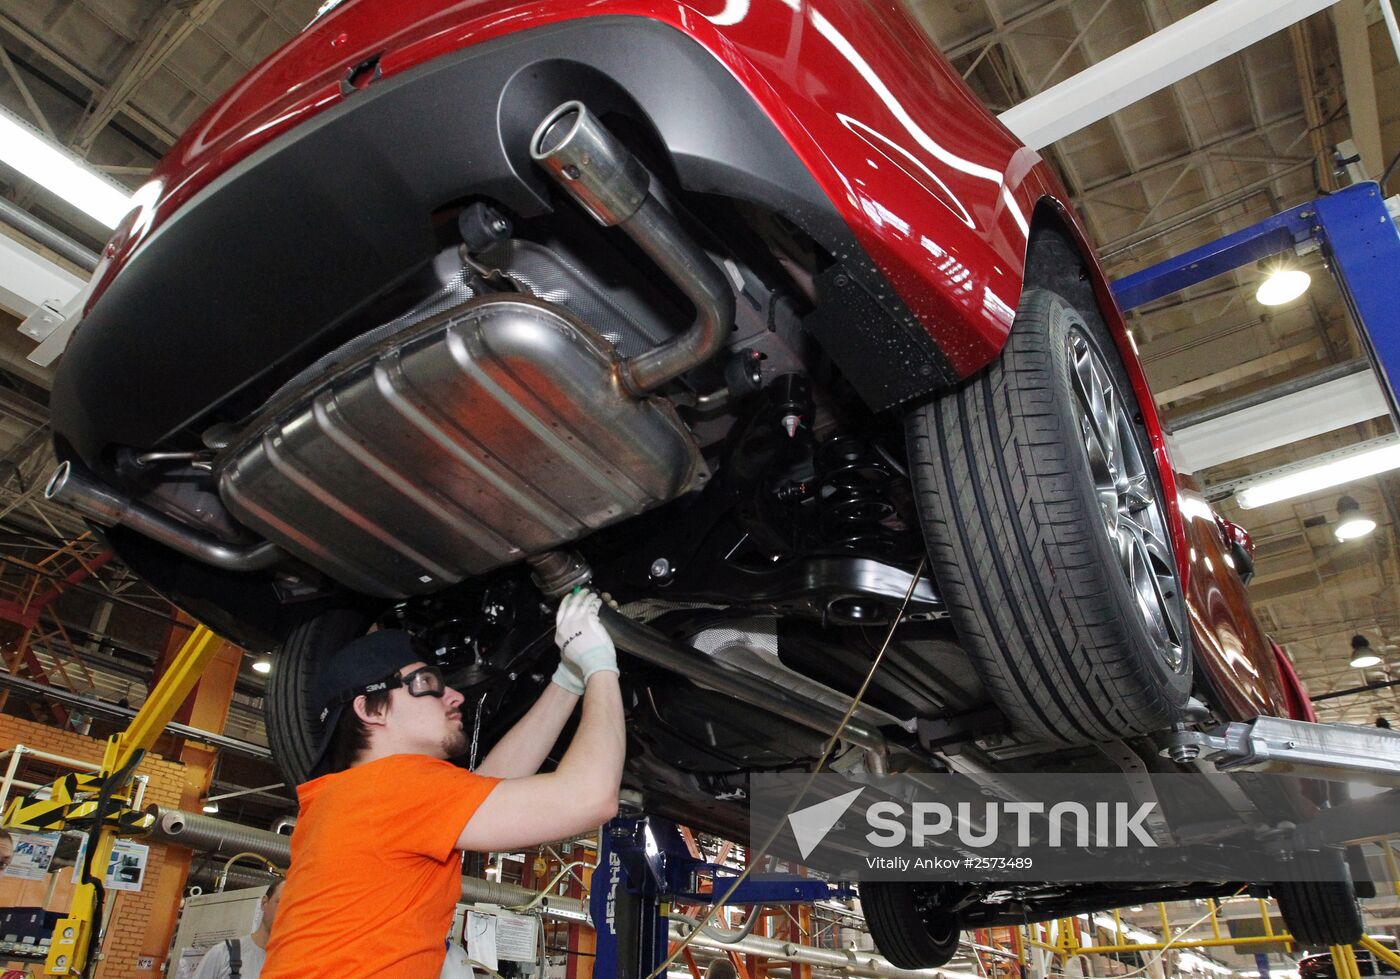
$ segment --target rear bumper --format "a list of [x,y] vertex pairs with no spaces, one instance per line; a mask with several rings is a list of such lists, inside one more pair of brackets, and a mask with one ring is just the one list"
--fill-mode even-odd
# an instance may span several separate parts
[[[55,431],[94,470],[106,445],[157,446],[222,404],[232,418],[248,414],[295,371],[374,322],[374,310],[397,287],[426,266],[439,247],[429,218],[438,209],[469,196],[488,196],[525,218],[549,211],[545,177],[528,159],[527,142],[534,123],[564,98],[584,98],[598,112],[640,110],[661,133],[685,187],[747,198],[799,219],[807,231],[833,251],[858,250],[846,225],[795,154],[724,67],[687,36],[658,22],[636,18],[598,18],[545,27],[475,46],[376,84],[281,137],[226,172],[160,226],[129,259],[82,322],[64,358],[52,395]],[[723,111],[695,111],[695,105],[723,107]]]

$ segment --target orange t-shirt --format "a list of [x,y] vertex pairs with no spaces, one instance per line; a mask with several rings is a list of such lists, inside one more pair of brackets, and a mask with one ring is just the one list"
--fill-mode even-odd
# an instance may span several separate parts
[[460,897],[461,864],[456,842],[467,822],[500,780],[477,775],[441,760],[419,755],[394,755],[307,782],[298,788],[300,811],[290,844],[292,861],[261,974],[262,979],[373,977],[377,979],[434,979],[441,970],[454,907]]

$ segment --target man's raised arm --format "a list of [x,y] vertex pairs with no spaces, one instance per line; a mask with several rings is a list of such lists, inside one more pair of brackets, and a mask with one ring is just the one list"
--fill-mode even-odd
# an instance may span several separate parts
[[475,771],[482,775],[505,779],[518,778],[535,774],[557,740],[563,728],[579,703],[579,695],[552,681],[541,694],[528,712],[518,720],[487,754]]
[[[483,761],[477,773],[504,778],[471,817],[458,840],[459,849],[492,851],[536,845],[585,832],[615,816],[625,754],[625,727],[615,648],[597,615],[602,600],[588,592],[578,592],[565,597],[556,619],[556,642],[561,652],[561,666],[549,688]],[[555,772],[514,776],[506,772],[537,769],[570,714],[575,698],[573,687],[583,693],[583,711],[579,726]]]

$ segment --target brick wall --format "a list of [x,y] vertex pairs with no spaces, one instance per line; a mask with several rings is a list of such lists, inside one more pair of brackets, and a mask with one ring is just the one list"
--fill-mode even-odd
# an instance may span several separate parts
[[[183,888],[187,859],[175,848],[152,842],[141,892],[109,892],[110,917],[101,960],[94,979],[136,979],[157,974],[166,954],[178,910],[168,899],[156,907],[157,892],[178,894]],[[20,745],[69,758],[100,763],[105,746],[100,740],[0,713],[0,751]],[[64,869],[46,881],[23,881],[0,877],[0,906],[44,906],[49,910],[67,911],[72,887],[72,870]],[[149,776],[143,802],[173,808],[179,805],[190,775],[185,765],[149,754],[137,770],[137,774]],[[151,957],[156,968],[140,971],[136,965],[141,957]],[[56,875],[57,882],[50,896],[48,890]],[[204,787],[194,786],[196,794]]]

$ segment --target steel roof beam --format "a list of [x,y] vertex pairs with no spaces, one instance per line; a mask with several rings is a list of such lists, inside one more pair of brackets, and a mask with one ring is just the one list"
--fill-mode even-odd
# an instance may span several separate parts
[[[50,64],[86,88],[94,99],[103,98],[108,87],[97,77],[58,50],[38,35],[30,31],[11,16],[0,10],[0,29],[28,47]],[[177,135],[167,126],[143,111],[128,103],[122,107],[122,113],[168,147],[176,141]]]
[[1369,179],[1379,179],[1386,165],[1383,155],[1374,73],[1371,56],[1369,35],[1363,0],[1341,0],[1332,10],[1352,136],[1360,152],[1362,165]]
[[[1113,178],[1085,188],[1080,196],[1087,199],[1106,194],[1129,187],[1148,177],[1177,168],[1197,164],[1235,145],[1250,139],[1260,138],[1264,134],[1277,127],[1302,123],[1305,117],[1301,111],[1261,124],[1259,128],[1240,132],[1206,143],[1183,154],[1148,165],[1139,170],[1121,177]],[[1280,157],[1278,163],[1297,163],[1299,159],[1288,157]],[[1312,158],[1301,161],[1310,163]]]
[[153,19],[160,21],[145,31],[145,38],[135,45],[118,75],[77,123],[71,142],[72,147],[86,157],[100,133],[125,106],[138,87],[156,71],[176,48],[213,15],[222,0],[198,0],[193,4],[180,0],[170,0]]
[[1048,0],[1050,1],[1022,14],[1003,21],[999,18],[994,10],[989,11],[990,18],[996,25],[991,31],[960,43],[944,51],[945,57],[950,61],[974,52],[981,52],[995,44],[1003,41],[1023,27],[1071,4],[1074,0]]
[[1173,436],[1184,471],[1196,472],[1273,448],[1290,444],[1388,414],[1388,402],[1374,374],[1369,369],[1302,387],[1279,394],[1265,400],[1251,399],[1252,403],[1206,421],[1176,429]]
[[1255,0],[1217,0],[1207,7],[1176,22],[1044,92],[1002,113],[999,120],[1033,150],[1046,146],[1251,45],[1257,41],[1330,6],[1338,0],[1284,0],[1264,5]]

